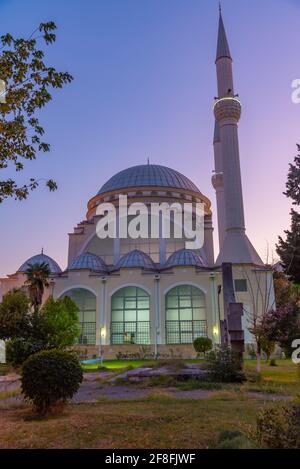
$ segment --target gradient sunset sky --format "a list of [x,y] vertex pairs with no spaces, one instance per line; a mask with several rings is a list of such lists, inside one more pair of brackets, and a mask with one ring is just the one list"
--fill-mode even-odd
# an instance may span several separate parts
[[[67,261],[68,235],[76,224],[85,218],[87,202],[113,174],[127,167],[146,163],[148,156],[151,162],[171,167],[188,176],[213,203],[216,253],[218,249],[215,194],[211,184],[213,165],[213,99],[217,92],[215,64],[218,18],[218,1],[212,0],[0,0],[0,35],[7,33],[26,38],[41,22],[53,20],[59,28],[57,43],[47,48],[47,63],[72,74],[75,80],[62,91],[55,92],[53,102],[41,112],[40,119],[46,130],[46,140],[52,144],[52,152],[39,157],[37,161],[26,165],[26,170],[17,176],[21,184],[31,177],[56,179],[60,190],[50,194],[44,187],[36,191],[24,202],[9,200],[0,205],[0,276],[14,273],[26,259],[40,252],[42,248],[65,269]],[[289,227],[290,203],[283,194],[289,164],[296,154],[296,143],[300,143],[300,105],[291,103],[292,81],[300,77],[300,0],[223,0],[223,16],[234,63],[235,88],[242,101],[243,114],[239,129],[241,163],[247,232],[250,239],[265,261],[268,243],[273,250],[279,234]]]

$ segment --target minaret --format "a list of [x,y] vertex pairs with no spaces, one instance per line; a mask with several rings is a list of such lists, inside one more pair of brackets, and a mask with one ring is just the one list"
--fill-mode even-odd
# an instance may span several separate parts
[[217,266],[223,263],[263,265],[263,263],[245,234],[245,223],[240,164],[238,133],[238,125],[241,115],[241,104],[234,92],[232,65],[232,59],[225,31],[222,15],[220,8],[218,40],[216,61],[218,88],[218,97],[215,102],[214,111],[216,121],[215,128],[214,148],[215,156],[215,174],[213,178],[213,184],[216,190],[217,200],[220,246],[220,253],[216,262]]
[[219,243],[220,250],[224,242],[226,229],[225,212],[224,188],[223,175],[223,164],[221,150],[221,145],[219,124],[215,120],[214,142],[213,140],[214,149],[215,169],[212,179],[212,183],[214,188],[216,192],[217,206],[218,225]]

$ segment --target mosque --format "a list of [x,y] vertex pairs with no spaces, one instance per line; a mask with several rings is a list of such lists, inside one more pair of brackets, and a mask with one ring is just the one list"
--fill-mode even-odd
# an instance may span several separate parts
[[[264,264],[246,235],[238,137],[238,124],[241,114],[241,103],[234,91],[232,61],[221,12],[220,12],[216,62],[218,94],[214,104],[215,127],[213,144],[215,169],[211,180],[216,193],[219,240],[219,252],[216,257],[214,252],[211,202],[192,181],[174,169],[158,165],[148,164],[124,169],[106,182],[95,196],[88,202],[86,218],[76,226],[69,236],[68,268],[63,271],[53,259],[44,253],[33,256],[21,265],[16,273],[0,280],[0,298],[12,288],[24,286],[28,265],[44,262],[48,264],[51,273],[49,289],[45,293],[45,300],[50,294],[57,298],[68,295],[78,304],[81,330],[78,346],[89,356],[102,354],[109,358],[146,351],[157,355],[190,357],[194,355],[193,340],[201,336],[209,336],[216,345],[221,342],[222,324],[226,315],[224,293],[224,265],[231,265],[234,301],[243,306],[242,326],[246,345],[252,343],[247,317],[257,313],[263,304],[271,307],[275,303],[271,269]],[[204,243],[201,249],[192,250],[186,249],[185,239],[172,236],[167,240],[160,235],[158,239],[124,239],[118,235],[113,239],[100,239],[97,235],[98,205],[109,202],[119,211],[119,194],[127,195],[128,204],[137,203],[202,203],[204,207]]]

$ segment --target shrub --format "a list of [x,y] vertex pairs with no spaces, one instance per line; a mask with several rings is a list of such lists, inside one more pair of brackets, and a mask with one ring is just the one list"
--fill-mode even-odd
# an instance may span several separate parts
[[300,446],[300,405],[287,405],[279,407],[280,406],[274,404],[273,406],[264,408],[258,413],[257,418],[256,437],[260,446],[266,449],[298,449]]
[[208,370],[210,371],[211,379],[217,382],[236,382],[240,383],[246,380],[245,375],[241,367],[240,359],[237,354],[228,347],[221,349],[217,349],[211,352],[208,357]]
[[270,362],[270,366],[275,367],[277,366],[276,360],[275,359],[271,359]]
[[210,338],[206,337],[199,337],[194,340],[193,345],[195,350],[198,354],[201,353],[205,354],[212,349],[213,345],[212,341]]
[[44,349],[44,344],[35,342],[30,339],[19,338],[15,338],[6,342],[6,357],[7,363],[11,364],[14,367],[19,366],[31,355],[35,353],[39,352]]
[[44,415],[55,405],[59,403],[64,403],[77,392],[82,381],[82,370],[77,357],[74,353],[54,349],[53,350],[43,351],[30,356],[23,365],[21,381],[22,387],[22,392],[27,400],[31,401],[38,411]]
[[252,449],[253,445],[249,439],[242,432],[238,431],[231,431],[225,430],[220,432],[218,440],[218,444],[217,448],[220,449]]

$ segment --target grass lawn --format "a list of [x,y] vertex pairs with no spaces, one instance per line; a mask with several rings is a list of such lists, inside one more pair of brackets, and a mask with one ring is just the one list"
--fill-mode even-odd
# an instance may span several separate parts
[[[154,360],[104,360],[103,363],[103,367],[104,367],[110,370],[115,370],[129,367],[136,368],[143,366],[152,365],[156,363],[158,363]],[[99,364],[82,364],[82,369],[85,371],[97,371],[99,366]],[[201,360],[195,360],[185,360],[185,363],[201,363]]]
[[[250,390],[259,392],[263,392],[286,395],[290,395],[294,397],[300,396],[300,383],[299,368],[290,360],[276,360],[277,366],[272,367],[264,362],[262,362],[262,370],[261,375],[262,379],[260,383],[246,383],[245,386]],[[245,371],[256,371],[256,364],[255,360],[250,360],[245,362]]]
[[[155,361],[139,360],[107,360],[103,361],[103,367],[104,367],[110,370],[115,370],[129,367],[136,368],[149,364],[153,364],[154,362]],[[85,371],[96,371],[98,370],[99,364],[82,364],[82,369]]]
[[30,412],[23,409],[0,411],[1,426],[0,431],[0,448],[7,448],[171,448],[206,448],[216,446],[219,432],[225,429],[247,431],[254,428],[256,412],[262,403],[255,400],[234,399],[227,395],[214,398],[197,400],[176,399],[163,397],[153,397],[149,399],[130,401],[103,401],[96,404],[69,406],[61,416],[49,418],[45,420],[24,420],[24,416]]
[[[232,431],[239,431],[248,436],[255,430],[257,412],[263,407],[272,404],[264,399],[267,394],[288,395],[296,399],[300,394],[300,383],[297,366],[290,361],[278,360],[278,367],[272,367],[263,363],[261,380],[256,382],[248,382],[244,384],[221,385],[221,387],[208,393],[202,398],[184,398],[170,395],[167,388],[152,387],[150,397],[137,398],[133,400],[102,398],[96,403],[74,404],[67,406],[62,415],[50,417],[42,420],[32,418],[32,410],[24,404],[20,407],[12,406],[0,407],[0,448],[165,448],[169,449],[210,448],[217,447],[219,433],[225,430]],[[105,362],[113,371],[129,365],[136,367],[150,362],[138,361],[124,361]],[[255,361],[247,361],[245,367],[248,372],[255,372]],[[255,392],[258,396],[249,396],[248,392]],[[277,401],[276,405],[281,406],[282,402]],[[0,401],[6,396],[0,396]]]

